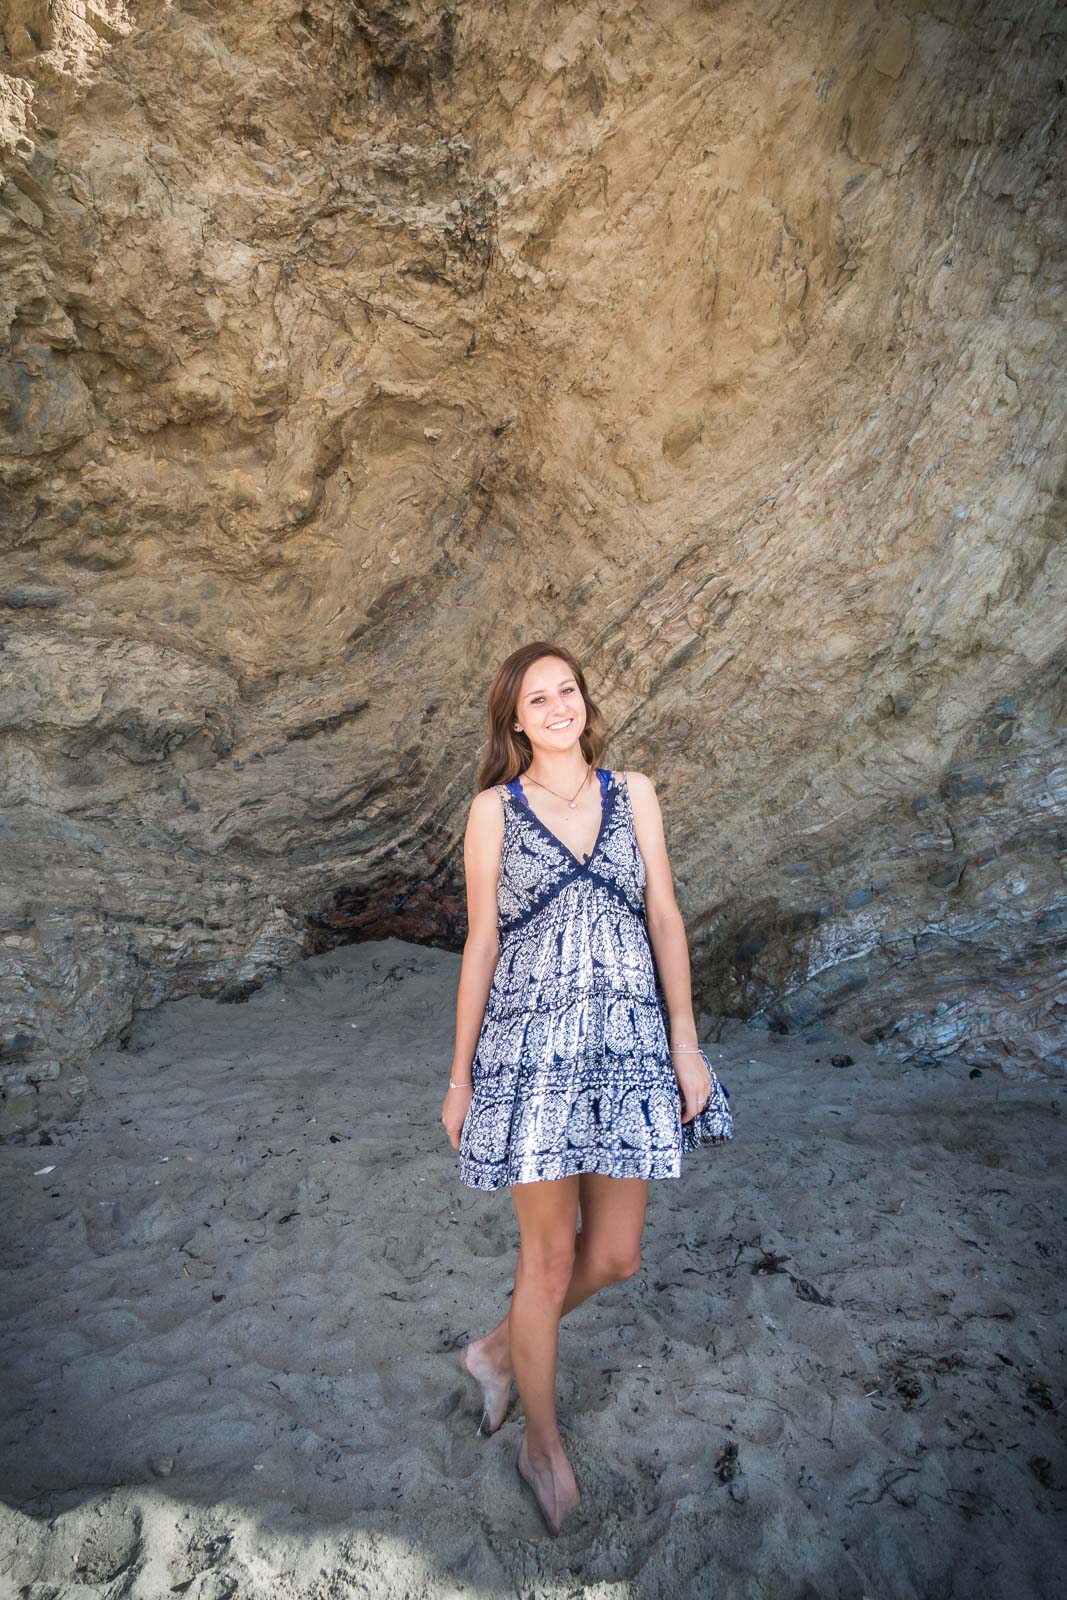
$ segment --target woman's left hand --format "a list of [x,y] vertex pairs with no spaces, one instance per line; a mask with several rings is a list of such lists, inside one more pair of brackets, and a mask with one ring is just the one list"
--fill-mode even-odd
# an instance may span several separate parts
[[711,1088],[711,1078],[708,1068],[699,1054],[684,1052],[673,1057],[676,1078],[684,1101],[681,1120],[684,1124],[704,1110],[710,1098]]

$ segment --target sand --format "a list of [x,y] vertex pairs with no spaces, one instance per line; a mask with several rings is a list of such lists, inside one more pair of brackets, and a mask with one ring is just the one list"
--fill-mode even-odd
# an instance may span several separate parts
[[667,1597],[1040,1597],[1063,1593],[1056,1526],[1064,1507],[1062,1084],[951,1065],[912,1069],[832,1030],[799,1039],[728,1024],[718,1073],[731,1092],[735,1140],[685,1157],[682,1179],[652,1183],[641,1270],[570,1313],[560,1329],[560,1421],[584,1500],[562,1537],[552,1540],[514,1466],[523,1422],[517,1397],[501,1431],[481,1439],[477,1388],[459,1366],[460,1347],[506,1311],[518,1235],[509,1194],[462,1188],[439,1115],[450,1055],[459,957],[390,939],[313,957],[237,1006],[189,998],[138,1016],[127,1049],[101,1052],[86,1067],[93,1089],[69,1121],[0,1148],[5,1187],[0,1595],[42,1600],[88,1597],[371,1596]]

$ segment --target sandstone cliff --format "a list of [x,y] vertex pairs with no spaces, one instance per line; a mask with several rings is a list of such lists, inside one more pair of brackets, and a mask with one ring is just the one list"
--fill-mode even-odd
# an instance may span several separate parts
[[466,5],[5,0],[0,88],[0,386],[4,564],[0,579],[0,1005],[7,1081],[47,1076],[123,1030],[134,1009],[192,990],[238,998],[281,966],[338,938],[396,935],[458,946],[464,934],[460,839],[474,780],[487,682],[499,659],[526,637],[561,637],[582,655],[611,730],[607,764],[649,771],[659,785],[701,1004],[789,1029],[826,1014],[912,1056],[1066,1067],[1064,687],[1064,146],[1067,13],[1055,5],[773,4]]

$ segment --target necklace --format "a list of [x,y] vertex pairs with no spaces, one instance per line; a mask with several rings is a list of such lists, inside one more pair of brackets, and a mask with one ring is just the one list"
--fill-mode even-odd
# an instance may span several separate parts
[[532,783],[540,787],[546,788],[547,792],[553,793],[558,798],[566,800],[570,809],[576,809],[577,797],[587,782],[592,768],[587,766],[585,774],[581,783],[573,798],[569,799],[535,780],[526,773],[522,774]]

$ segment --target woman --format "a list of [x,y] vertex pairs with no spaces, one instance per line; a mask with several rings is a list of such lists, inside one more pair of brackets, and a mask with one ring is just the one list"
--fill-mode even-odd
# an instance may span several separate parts
[[462,1361],[484,1393],[480,1433],[493,1433],[504,1421],[515,1376],[527,1424],[517,1463],[554,1535],[581,1500],[555,1417],[555,1385],[559,1319],[602,1287],[632,1276],[639,1264],[649,1179],[678,1177],[682,1152],[733,1137],[727,1098],[696,1038],[686,934],[675,898],[656,791],[646,775],[595,767],[604,742],[600,711],[590,698],[579,661],[564,647],[538,640],[512,653],[496,673],[489,695],[489,742],[464,839],[469,928],[459,980],[455,1050],[442,1116],[466,1184],[486,1190],[509,1186],[521,1235],[511,1308],[495,1330],[466,1346]]

